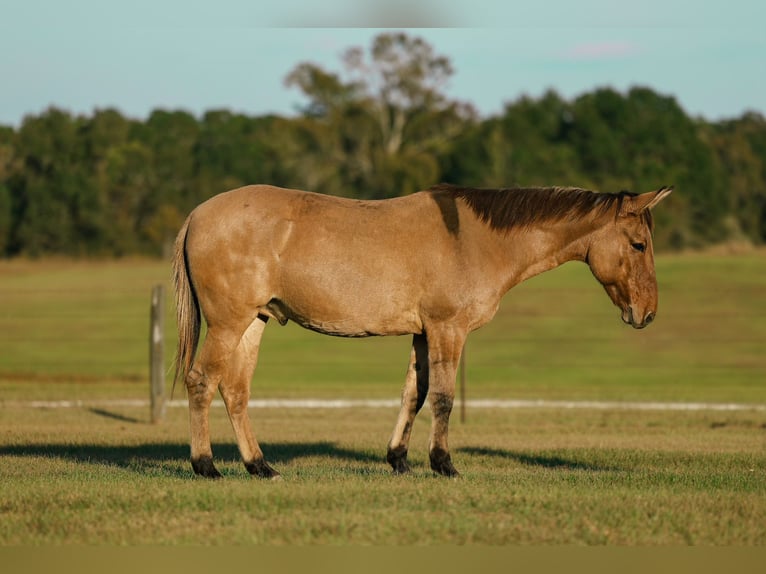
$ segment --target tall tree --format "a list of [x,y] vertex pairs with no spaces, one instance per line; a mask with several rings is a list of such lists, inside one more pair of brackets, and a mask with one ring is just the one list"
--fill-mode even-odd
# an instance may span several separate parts
[[311,63],[301,63],[286,77],[286,85],[299,88],[309,101],[302,109],[307,125],[307,132],[313,132],[325,145],[313,152],[320,156],[319,163],[337,165],[345,180],[355,187],[355,192],[364,197],[383,197],[410,193],[433,183],[440,177],[438,155],[446,150],[451,139],[476,116],[470,105],[448,99],[443,90],[454,70],[448,59],[435,53],[433,47],[423,40],[403,33],[386,33],[375,37],[368,53],[359,47],[350,48],[343,56],[344,71],[342,75],[326,71]]
[[680,193],[658,215],[657,244],[689,248],[731,238],[766,242],[766,121],[758,112],[716,123],[688,117],[673,98],[639,86],[624,93],[609,89],[595,90],[568,102],[551,90],[539,98],[523,97],[507,104],[502,114],[477,121],[469,107],[445,97],[444,88],[452,67],[425,43],[402,34],[377,37],[369,52],[356,47],[345,54],[343,72],[335,74],[308,63],[299,65],[287,80],[308,97],[300,117],[250,117],[225,110],[210,111],[200,120],[185,112],[156,110],[146,121],[129,120],[112,109],[97,110],[90,116],[76,116],[55,107],[25,119],[19,129],[0,126],[0,256],[160,253],[169,245],[187,212],[210,195],[242,184],[262,182],[355,197],[382,197],[406,193],[446,180],[471,186],[572,185],[611,191],[622,189],[640,191],[664,184],[676,184]]

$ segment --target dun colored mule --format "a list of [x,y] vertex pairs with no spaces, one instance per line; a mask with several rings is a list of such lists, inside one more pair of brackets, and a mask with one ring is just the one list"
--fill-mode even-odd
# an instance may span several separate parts
[[[284,324],[289,320],[314,331],[337,336],[414,335],[399,416],[388,446],[387,459],[396,474],[408,472],[407,453],[413,421],[428,395],[433,416],[429,449],[431,469],[442,475],[457,476],[448,448],[448,425],[454,397],[456,368],[467,335],[492,319],[504,294],[519,282],[571,260],[585,261],[621,312],[623,321],[640,330],[654,320],[657,309],[657,287],[653,258],[651,209],[673,190],[665,188],[642,194],[603,194],[571,188],[471,189],[442,185],[405,197],[376,201],[361,201],[261,185],[240,188],[211,198],[192,211],[177,237],[174,262],[179,338],[175,380],[183,380],[189,395],[192,467],[197,474],[213,478],[221,476],[213,464],[208,422],[209,408],[217,389],[222,394],[248,472],[267,479],[280,476],[267,463],[253,433],[247,411],[251,379],[257,360],[261,338],[269,318]],[[198,355],[201,312],[209,330]]]

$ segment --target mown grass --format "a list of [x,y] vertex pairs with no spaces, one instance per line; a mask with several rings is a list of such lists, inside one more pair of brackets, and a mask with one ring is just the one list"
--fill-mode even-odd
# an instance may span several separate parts
[[141,422],[143,413],[127,408],[110,411],[79,410],[36,410],[8,408],[2,410],[0,537],[4,544],[349,544],[475,544],[760,545],[766,542],[766,468],[764,416],[751,412],[722,414],[571,411],[480,411],[452,429],[454,458],[464,476],[456,481],[434,477],[426,467],[427,410],[417,422],[411,456],[415,471],[409,476],[393,477],[384,461],[385,440],[395,417],[394,409],[308,410],[257,409],[253,413],[266,454],[285,479],[275,483],[250,478],[239,461],[223,409],[214,409],[212,419],[214,447],[224,479],[211,482],[193,478],[187,458],[185,410],[172,408],[167,421],[158,427]]
[[[428,410],[417,418],[410,457],[415,469],[411,476],[393,477],[383,459],[397,409],[315,410],[253,409],[254,425],[269,460],[284,474],[281,484],[252,480],[241,465],[224,409],[212,409],[214,451],[225,479],[214,483],[193,478],[188,460],[186,409],[171,408],[161,426],[148,424],[148,409],[100,407],[65,409],[29,409],[13,404],[28,399],[148,398],[148,308],[151,286],[162,281],[167,287],[167,366],[172,359],[175,337],[168,263],[148,261],[96,262],[13,262],[0,263],[0,544],[461,544],[764,545],[766,538],[766,416],[759,410],[732,412],[671,412],[469,409],[465,425],[452,416],[451,441],[455,463],[464,476],[456,481],[435,478],[427,467]],[[568,265],[523,284],[510,293],[494,321],[468,339],[468,397],[766,403],[766,253],[734,257],[684,255],[659,257],[660,311],[656,323],[640,333],[626,327],[584,265]],[[253,387],[253,397],[348,397],[395,398],[399,394],[408,355],[408,338],[346,340],[324,337],[290,326],[269,325]]]
[[[583,264],[569,264],[533,279],[511,290],[493,321],[469,337],[466,351],[470,397],[764,402],[766,316],[766,251],[739,256],[677,255],[658,257],[657,267],[661,303],[656,324],[639,332],[621,324],[618,313]],[[168,263],[151,261],[93,262],[0,262],[0,391],[7,398],[83,398],[99,396],[146,397],[150,288],[157,283],[166,284],[166,363],[170,368],[175,346],[175,323]],[[291,325],[281,327],[275,323],[267,328],[252,391],[255,397],[319,396],[398,397],[409,353],[409,337],[346,340],[318,335]]]

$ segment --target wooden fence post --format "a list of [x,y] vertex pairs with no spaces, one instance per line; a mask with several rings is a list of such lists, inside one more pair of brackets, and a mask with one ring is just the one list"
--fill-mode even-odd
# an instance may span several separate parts
[[467,345],[465,343],[460,358],[459,368],[460,366],[460,417],[461,423],[464,423],[466,419],[466,410],[465,406],[466,398],[466,349]]
[[165,418],[165,398],[164,394],[165,380],[164,357],[164,285],[158,284],[152,290],[150,330],[150,391],[151,423],[159,423]]

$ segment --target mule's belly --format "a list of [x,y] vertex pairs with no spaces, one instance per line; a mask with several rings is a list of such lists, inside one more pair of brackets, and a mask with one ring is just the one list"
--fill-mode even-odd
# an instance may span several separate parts
[[358,337],[413,334],[422,332],[423,328],[416,301],[405,297],[400,286],[391,286],[387,289],[385,284],[363,285],[358,279],[349,283],[338,281],[319,282],[316,277],[303,276],[284,282],[281,295],[273,298],[266,307],[266,311],[283,323],[290,320],[310,330],[325,334],[344,337]]
[[402,335],[422,332],[422,327],[416,317],[390,317],[383,320],[379,319],[366,321],[353,317],[330,316],[324,317],[316,313],[304,313],[291,308],[283,302],[275,299],[270,302],[265,309],[267,315],[277,318],[283,324],[290,320],[304,328],[320,333],[333,336],[355,338],[375,336]]
[[293,224],[275,249],[274,277],[278,286],[268,306],[271,311],[308,329],[325,334],[348,337],[421,333],[423,329],[420,313],[424,288],[422,255],[415,253],[410,244],[411,236],[390,230],[390,217],[383,217],[382,209],[342,210],[340,214],[331,214],[314,207]]

